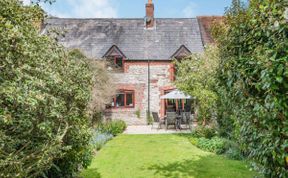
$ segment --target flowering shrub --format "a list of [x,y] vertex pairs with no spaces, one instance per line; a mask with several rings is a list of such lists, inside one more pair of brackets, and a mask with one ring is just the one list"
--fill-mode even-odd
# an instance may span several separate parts
[[113,138],[113,135],[112,134],[99,132],[98,130],[94,130],[93,133],[93,135],[91,139],[91,144],[94,149],[99,150],[104,146],[104,144]]

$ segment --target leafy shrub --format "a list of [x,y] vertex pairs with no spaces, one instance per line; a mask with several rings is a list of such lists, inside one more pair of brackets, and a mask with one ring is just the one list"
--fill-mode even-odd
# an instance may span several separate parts
[[245,157],[241,149],[240,150],[240,146],[239,143],[237,143],[231,140],[226,140],[226,150],[224,154],[226,154],[224,155],[230,159],[239,160],[243,160]]
[[79,167],[86,167],[89,163],[91,159],[89,123],[87,107],[91,97],[92,79],[93,73],[86,58],[75,59],[75,55],[68,52],[54,40],[47,36],[39,34],[39,29],[36,28],[43,18],[43,11],[37,6],[24,6],[17,0],[0,0],[0,7],[0,108],[0,177],[36,177],[40,176],[55,177],[72,177],[76,175]]
[[231,147],[225,152],[225,156],[229,158],[230,159],[239,160],[243,160],[244,158],[244,157],[240,149],[236,147]]
[[199,138],[194,137],[190,137],[189,140],[193,145],[197,146],[198,144],[198,142]]
[[210,139],[204,138],[199,138],[197,142],[197,144],[196,146],[206,151],[212,152],[217,154],[221,154],[225,152],[226,146],[226,140],[222,138],[216,137],[214,137]]
[[100,150],[106,142],[107,142],[113,138],[113,135],[112,134],[99,132],[98,130],[94,130],[93,133],[93,135],[91,139],[91,144],[93,148],[93,149]]
[[146,115],[147,124],[150,125],[153,123],[153,118],[151,114],[150,114],[147,110]]
[[175,60],[175,64],[177,69],[175,84],[180,90],[184,91],[197,99],[198,114],[197,119],[200,124],[201,120],[204,125],[208,124],[213,118],[213,114],[216,108],[217,94],[215,91],[216,79],[216,73],[219,61],[219,49],[213,45],[208,45],[205,49],[203,53],[193,54],[181,60]]
[[226,154],[224,155],[230,159],[239,160],[245,159],[244,158],[244,156],[241,151],[238,144],[229,140],[222,138],[216,136],[210,139],[202,137],[195,137],[191,136],[193,137],[189,137],[189,141],[194,145],[201,149],[218,154]]
[[224,153],[227,149],[227,140],[223,138],[218,137],[214,137],[210,139],[209,139],[202,137],[200,138],[192,137],[189,139],[192,144],[203,150],[211,152],[218,154],[220,154]]
[[202,137],[209,139],[217,135],[217,132],[215,128],[213,127],[203,126],[199,126],[197,127],[193,130],[192,131],[192,136],[199,138]]
[[250,0],[247,7],[242,8],[239,4],[240,0],[234,0],[234,5],[226,12],[225,23],[218,32],[221,32],[216,40],[220,48],[220,64],[218,73],[219,85],[226,91],[222,92],[225,96],[219,96],[219,98],[226,98],[230,102],[223,102],[222,107],[229,105],[221,111],[233,114],[232,122],[238,126],[236,136],[244,150],[255,163],[264,166],[265,177],[288,177],[288,173],[284,159],[288,154],[286,150],[288,146],[288,134],[287,130],[288,120],[288,97],[287,93],[288,89],[288,27],[287,23],[288,17],[288,0]]
[[98,127],[99,131],[103,133],[108,133],[114,135],[112,136],[117,136],[119,134],[123,133],[127,127],[126,123],[124,121],[120,120],[114,120],[116,121],[112,121],[100,124]]
[[135,111],[135,115],[136,115],[139,120],[141,116],[141,110],[139,108]]

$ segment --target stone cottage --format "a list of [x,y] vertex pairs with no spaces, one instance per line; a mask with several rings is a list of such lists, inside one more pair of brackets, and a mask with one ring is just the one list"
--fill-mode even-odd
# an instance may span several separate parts
[[106,118],[125,120],[128,124],[132,125],[147,124],[146,115],[147,111],[158,113],[160,117],[164,116],[168,103],[161,101],[160,97],[176,88],[173,84],[175,72],[174,66],[172,62],[175,58],[180,59],[192,53],[196,53],[203,52],[205,44],[211,42],[211,38],[207,29],[207,25],[211,20],[218,17],[178,18],[154,18],[154,5],[151,0],[146,5],[146,15],[144,19],[139,18],[131,19],[108,19],[104,18],[86,19],[50,18],[44,23],[44,31],[53,28],[61,29],[64,33],[63,37],[59,38],[59,42],[68,48],[76,48],[81,50],[84,54],[93,59],[98,59],[107,60],[109,64],[107,68],[111,73],[117,87],[118,91],[116,95],[107,107],[105,114]]

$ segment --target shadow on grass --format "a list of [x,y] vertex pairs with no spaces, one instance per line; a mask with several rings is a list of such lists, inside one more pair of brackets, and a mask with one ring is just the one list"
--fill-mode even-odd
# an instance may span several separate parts
[[185,177],[198,177],[201,175],[202,177],[206,175],[207,177],[207,171],[210,167],[215,166],[208,160],[213,159],[213,158],[206,156],[201,157],[199,156],[200,157],[195,157],[195,160],[187,160],[174,162],[166,164],[156,164],[152,165],[147,169],[150,170],[155,171],[155,175],[172,178]]
[[159,163],[161,164],[154,164],[148,167],[147,169],[154,172],[155,176],[172,178],[185,177],[189,177],[206,178],[211,177],[232,178],[230,177],[237,178],[246,178],[253,177],[252,173],[248,169],[244,164],[237,161],[232,160],[228,160],[223,157],[211,154],[212,155],[199,156],[195,156],[194,158],[182,161],[177,161],[165,164]]

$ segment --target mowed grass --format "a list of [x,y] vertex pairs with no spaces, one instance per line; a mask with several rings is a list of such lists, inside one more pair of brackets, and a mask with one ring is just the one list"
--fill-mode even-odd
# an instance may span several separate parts
[[121,135],[108,142],[93,160],[92,165],[86,170],[82,172],[81,176],[87,178],[151,178],[155,177],[159,178],[163,177],[179,178],[183,177],[208,178],[248,178],[252,177],[256,174],[248,169],[248,165],[241,161],[230,160],[225,157],[202,151],[191,144],[185,135],[165,135]]

